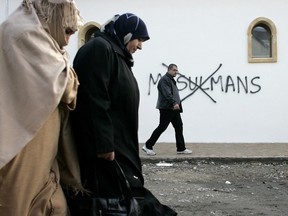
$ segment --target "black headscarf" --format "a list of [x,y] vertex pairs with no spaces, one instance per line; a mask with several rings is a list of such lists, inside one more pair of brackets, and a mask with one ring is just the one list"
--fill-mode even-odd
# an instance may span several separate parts
[[150,39],[146,26],[142,19],[131,13],[126,13],[122,15],[115,21],[114,26],[116,34],[119,38],[121,42],[125,45],[130,41],[136,39],[141,39],[144,41]]
[[135,14],[130,13],[126,13],[121,15],[116,15],[111,19],[106,22],[101,28],[101,32],[104,32],[108,34],[116,40],[120,46],[124,51],[126,55],[130,60],[133,65],[133,58],[131,54],[127,49],[126,46],[129,41],[136,39],[140,39],[143,41],[149,40],[150,38],[145,24],[142,19],[135,15]]

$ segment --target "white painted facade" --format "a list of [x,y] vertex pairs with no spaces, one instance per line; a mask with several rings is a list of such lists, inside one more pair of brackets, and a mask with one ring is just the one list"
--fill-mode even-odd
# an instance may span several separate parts
[[[159,114],[155,108],[157,99],[157,88],[149,78],[152,77],[156,80],[158,73],[165,74],[166,69],[162,64],[176,63],[181,74],[191,78],[193,82],[198,78],[198,84],[201,77],[203,81],[207,78],[222,64],[221,68],[212,76],[216,80],[222,78],[223,84],[223,92],[219,83],[211,87],[211,78],[192,95],[183,101],[184,112],[182,116],[184,125],[184,134],[186,142],[201,143],[288,143],[288,9],[288,0],[273,1],[269,0],[176,0],[147,0],[143,1],[135,0],[78,0],[77,4],[86,23],[92,21],[102,24],[116,13],[132,12],[142,18],[147,25],[151,39],[143,44],[143,51],[136,51],[133,71],[138,81],[141,94],[139,126],[139,142],[145,142],[149,137],[158,124]],[[277,63],[248,63],[248,40],[247,31],[250,24],[258,17],[264,17],[270,19],[276,27],[277,33]],[[0,0],[0,22],[20,4],[21,0]],[[192,93],[187,81],[183,77],[178,79],[181,99]],[[175,142],[174,131],[171,124],[160,138],[158,142]],[[74,35],[67,49],[70,54],[72,61],[77,51],[77,35]],[[239,84],[239,94],[237,79],[248,83],[246,90]]]

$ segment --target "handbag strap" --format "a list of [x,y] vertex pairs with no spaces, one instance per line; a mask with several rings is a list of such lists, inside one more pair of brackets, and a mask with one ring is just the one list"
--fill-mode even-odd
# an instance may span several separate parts
[[125,183],[125,188],[128,196],[130,197],[128,198],[132,198],[133,196],[132,191],[130,187],[130,185],[125,175],[125,174],[122,169],[120,165],[116,159],[114,159],[116,166],[116,167],[119,172],[118,172],[122,182],[123,182],[124,185]]

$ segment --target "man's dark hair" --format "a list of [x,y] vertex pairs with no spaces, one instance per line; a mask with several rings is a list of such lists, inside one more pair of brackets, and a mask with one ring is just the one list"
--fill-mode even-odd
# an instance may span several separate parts
[[169,70],[170,70],[174,67],[177,67],[177,65],[172,63],[173,64],[169,64],[168,69]]

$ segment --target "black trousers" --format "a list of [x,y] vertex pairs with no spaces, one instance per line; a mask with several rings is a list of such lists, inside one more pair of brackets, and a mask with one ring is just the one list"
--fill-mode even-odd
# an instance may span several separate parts
[[151,150],[161,135],[167,128],[170,123],[171,123],[174,128],[175,132],[176,144],[177,151],[182,151],[186,149],[185,144],[183,133],[183,124],[180,113],[179,111],[159,109],[160,115],[160,121],[158,126],[153,132],[151,136],[146,142],[146,147]]

